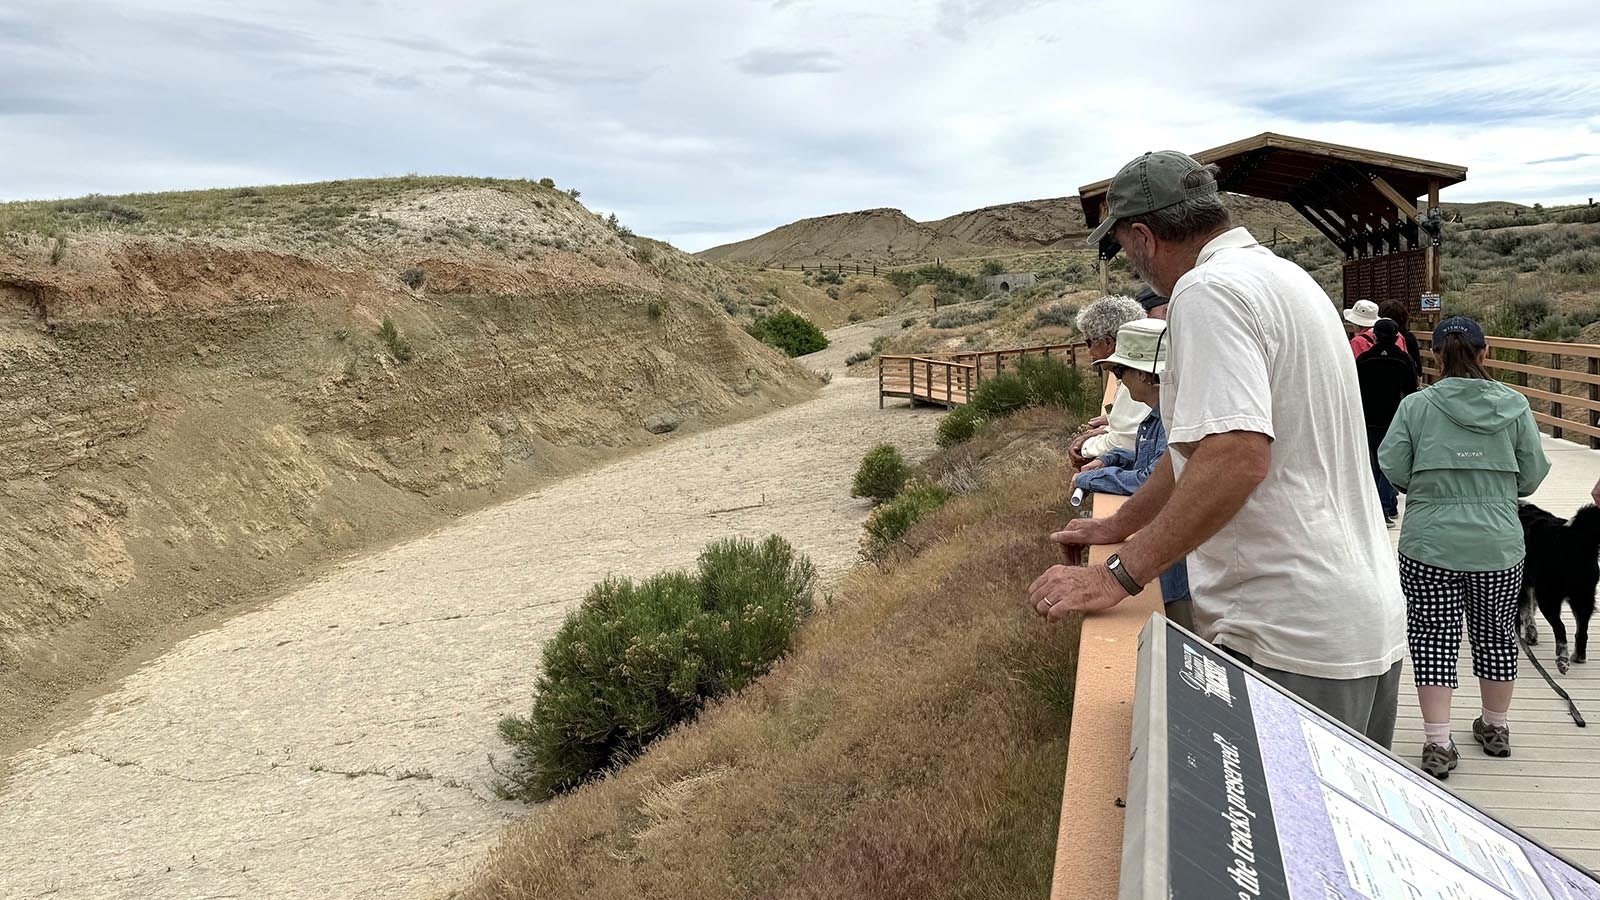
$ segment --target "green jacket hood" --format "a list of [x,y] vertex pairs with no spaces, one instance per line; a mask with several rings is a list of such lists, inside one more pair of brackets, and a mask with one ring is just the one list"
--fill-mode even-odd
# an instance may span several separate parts
[[1473,378],[1452,377],[1443,379],[1422,392],[1423,398],[1459,427],[1480,434],[1495,434],[1510,427],[1526,414],[1527,405],[1521,394],[1499,382]]

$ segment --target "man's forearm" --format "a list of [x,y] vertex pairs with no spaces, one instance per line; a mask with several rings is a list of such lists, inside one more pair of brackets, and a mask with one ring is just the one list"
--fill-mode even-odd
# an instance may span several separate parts
[[[1170,463],[1157,467],[1157,474],[1165,467],[1166,497],[1155,514],[1119,552],[1128,572],[1142,583],[1148,583],[1211,538],[1237,514],[1265,476],[1270,457],[1270,441],[1263,435],[1243,431],[1211,436],[1200,442],[1187,462],[1182,484],[1172,484]],[[1147,488],[1160,476],[1154,474]]]
[[1117,511],[1112,520],[1123,534],[1131,534],[1149,525],[1154,519],[1173,493],[1174,481],[1169,451],[1163,454],[1152,470],[1150,476],[1134,495]]

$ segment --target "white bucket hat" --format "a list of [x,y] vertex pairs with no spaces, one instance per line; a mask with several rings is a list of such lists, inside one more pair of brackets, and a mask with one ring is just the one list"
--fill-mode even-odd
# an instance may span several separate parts
[[1170,346],[1163,346],[1167,324],[1165,320],[1146,318],[1132,321],[1121,326],[1117,333],[1115,350],[1112,355],[1095,363],[1100,366],[1121,366],[1149,373],[1160,374],[1166,367]]
[[1360,300],[1344,313],[1344,319],[1363,328],[1373,327],[1380,316],[1377,304],[1369,300]]

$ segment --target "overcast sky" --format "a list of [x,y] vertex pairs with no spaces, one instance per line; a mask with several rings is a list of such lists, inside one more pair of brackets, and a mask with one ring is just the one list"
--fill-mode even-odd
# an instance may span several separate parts
[[1147,149],[1196,151],[1268,130],[1466,165],[1470,176],[1443,199],[1578,202],[1600,194],[1600,2],[1362,0],[1201,3],[1172,0],[876,0],[652,0],[583,2],[538,0],[0,0],[0,200],[422,173],[552,178],[642,232],[695,251],[811,215],[892,205],[921,220],[1009,201],[1070,194]]

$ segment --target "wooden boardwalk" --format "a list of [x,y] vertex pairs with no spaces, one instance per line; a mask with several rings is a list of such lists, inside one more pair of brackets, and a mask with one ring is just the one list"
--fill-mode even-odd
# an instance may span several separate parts
[[[1560,675],[1554,663],[1554,642],[1542,617],[1538,619],[1541,642],[1533,648],[1543,666],[1570,695],[1591,725],[1578,728],[1560,700],[1523,656],[1511,712],[1512,756],[1504,760],[1484,756],[1471,739],[1470,727],[1481,706],[1476,681],[1471,676],[1470,651],[1464,643],[1460,661],[1461,688],[1455,696],[1453,726],[1462,757],[1460,768],[1444,783],[1447,788],[1590,869],[1600,872],[1600,655],[1587,665],[1573,665],[1569,674]],[[1565,518],[1590,500],[1590,491],[1600,477],[1600,453],[1579,445],[1546,437],[1545,446],[1554,468],[1531,502]],[[1411,685],[1408,661],[1393,752],[1416,765],[1423,741],[1421,717]],[[1569,632],[1573,627],[1569,612],[1566,617]]]
[[1029,358],[1054,357],[1075,366],[1089,364],[1087,345],[1080,343],[922,356],[888,355],[878,357],[880,409],[888,397],[909,398],[914,405],[921,403],[953,407],[965,405],[984,380],[1016,369],[1022,360]]

